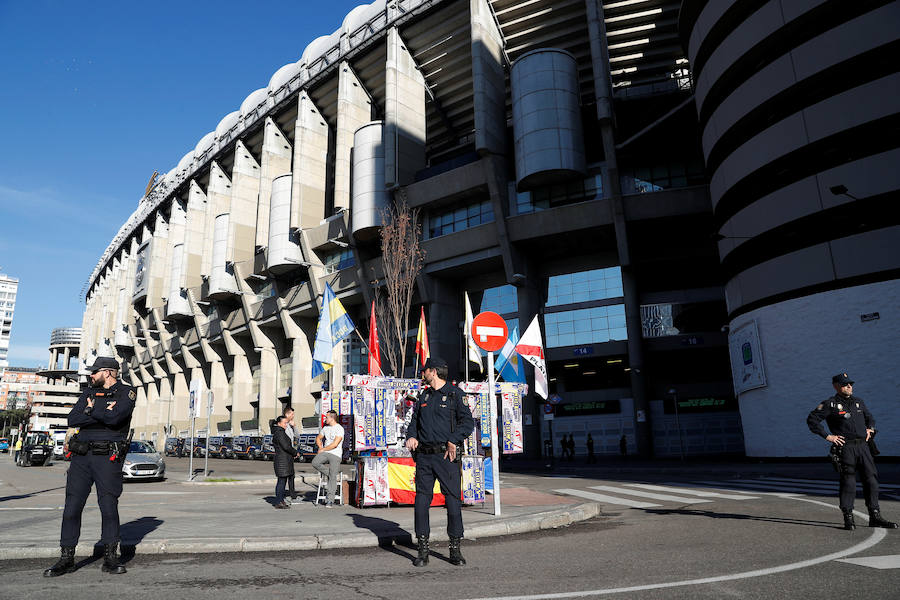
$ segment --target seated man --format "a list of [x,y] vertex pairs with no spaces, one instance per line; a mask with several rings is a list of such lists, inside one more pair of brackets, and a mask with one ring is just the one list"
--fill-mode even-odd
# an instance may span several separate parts
[[327,478],[327,499],[326,508],[332,508],[334,504],[334,497],[343,454],[343,445],[344,432],[343,428],[337,421],[337,412],[329,409],[325,416],[325,425],[316,438],[318,453],[312,460],[312,466]]

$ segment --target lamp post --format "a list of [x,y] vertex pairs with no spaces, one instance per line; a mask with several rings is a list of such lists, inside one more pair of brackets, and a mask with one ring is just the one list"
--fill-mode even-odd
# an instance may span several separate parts
[[672,395],[674,400],[675,414],[676,429],[678,430],[680,453],[680,457],[683,462],[685,456],[684,451],[682,430],[680,426],[678,406],[678,401],[677,390],[673,387],[668,390],[668,393]]

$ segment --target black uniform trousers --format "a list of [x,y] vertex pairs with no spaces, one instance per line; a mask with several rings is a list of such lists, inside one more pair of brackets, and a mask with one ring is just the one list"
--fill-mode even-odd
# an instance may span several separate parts
[[415,532],[417,536],[430,536],[430,525],[429,510],[433,497],[433,491],[435,479],[439,482],[441,491],[445,498],[447,513],[447,532],[449,537],[463,538],[463,526],[461,510],[461,477],[460,464],[444,458],[443,453],[435,454],[426,454],[419,452],[415,456],[416,470],[415,476],[416,492],[414,514]]
[[118,509],[118,499],[122,492],[123,484],[122,464],[111,460],[109,454],[94,454],[90,451],[85,455],[72,455],[67,477],[66,498],[61,527],[61,546],[76,546],[80,537],[82,513],[92,485],[95,485],[102,522],[100,543],[105,544],[119,543],[120,527]]
[[840,508],[845,512],[853,509],[856,493],[856,476],[859,472],[866,505],[870,510],[879,510],[878,496],[879,491],[875,464],[867,443],[864,439],[858,438],[847,440],[841,450],[841,473],[839,490],[840,498]]

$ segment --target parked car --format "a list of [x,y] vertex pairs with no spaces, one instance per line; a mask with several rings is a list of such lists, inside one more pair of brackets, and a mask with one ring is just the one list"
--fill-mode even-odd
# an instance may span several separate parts
[[58,432],[53,434],[52,438],[53,440],[53,446],[52,455],[54,459],[65,459],[65,442],[66,432]]
[[132,441],[122,467],[123,477],[128,480],[147,479],[157,479],[161,480],[165,478],[165,463],[163,458],[150,442],[144,441]]
[[316,439],[317,435],[316,433],[302,433],[297,436],[296,447],[300,455],[299,462],[311,462],[317,453]]
[[238,436],[233,439],[232,446],[232,450],[233,456],[239,459],[259,459],[262,455],[262,448],[263,440],[262,436]]
[[21,467],[36,466],[42,466],[48,463],[52,453],[52,447],[49,433],[45,431],[29,431],[26,434],[18,460],[16,464]]
[[[193,453],[194,457],[202,457],[206,456],[206,437],[197,437],[193,439]],[[188,445],[186,442],[186,450]]]
[[212,458],[233,458],[234,456],[232,449],[233,438],[229,436],[214,436],[209,438],[209,456]]
[[262,454],[261,458],[268,460],[274,460],[275,450],[272,439],[272,435],[268,434],[263,437],[262,450]]
[[8,438],[0,438],[0,452],[7,453],[9,452],[9,448],[10,444]]
[[182,438],[167,438],[165,442],[164,452],[165,456],[172,456],[181,457],[186,455],[187,451],[185,448],[185,440]]

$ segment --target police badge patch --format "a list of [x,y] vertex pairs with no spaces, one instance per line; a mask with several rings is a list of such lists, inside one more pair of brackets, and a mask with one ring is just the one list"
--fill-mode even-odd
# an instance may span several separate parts
[[128,395],[129,399],[133,401],[136,399],[136,394],[134,390],[131,390]]

